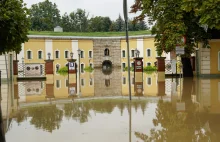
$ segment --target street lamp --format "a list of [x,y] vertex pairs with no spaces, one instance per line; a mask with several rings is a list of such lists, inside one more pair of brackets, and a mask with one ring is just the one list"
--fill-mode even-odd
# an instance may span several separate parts
[[136,48],[134,52],[135,52],[136,58],[139,58],[140,51]]
[[51,53],[49,51],[47,55],[48,55],[48,60],[50,60]]
[[79,49],[77,50],[79,59],[78,71],[79,81],[79,91],[78,95],[81,95],[81,86],[80,82],[81,84],[80,75],[80,60],[81,50]]
[[70,55],[71,59],[73,59],[73,52],[71,52]]

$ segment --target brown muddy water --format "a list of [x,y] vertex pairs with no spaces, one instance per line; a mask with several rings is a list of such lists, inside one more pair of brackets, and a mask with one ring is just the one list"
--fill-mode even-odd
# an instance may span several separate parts
[[[6,142],[85,142],[89,141],[94,142],[133,142],[156,141],[178,142],[203,141],[220,141],[220,79],[192,79],[168,78],[162,83],[158,83],[156,75],[145,75],[143,84],[144,86],[143,96],[134,96],[134,84],[132,87],[132,101],[128,101],[128,83],[123,81],[123,74],[119,84],[114,82],[114,77],[106,78],[111,81],[99,80],[93,79],[93,75],[89,74],[84,77],[84,84],[81,84],[81,96],[72,96],[68,94],[68,88],[65,77],[56,76],[53,87],[47,85],[46,81],[16,82],[10,86],[13,91],[9,91],[8,95],[2,94],[2,100],[1,102]],[[48,92],[48,90],[52,91],[52,94]]]

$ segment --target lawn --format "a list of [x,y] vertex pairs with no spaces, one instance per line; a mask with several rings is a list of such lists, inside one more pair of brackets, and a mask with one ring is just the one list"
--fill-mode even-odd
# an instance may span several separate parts
[[[29,35],[40,35],[57,36],[81,36],[98,37],[103,37],[120,36],[125,36],[125,32],[61,32],[45,31],[29,31]],[[149,35],[152,33],[149,31],[129,31],[129,36],[142,35]]]

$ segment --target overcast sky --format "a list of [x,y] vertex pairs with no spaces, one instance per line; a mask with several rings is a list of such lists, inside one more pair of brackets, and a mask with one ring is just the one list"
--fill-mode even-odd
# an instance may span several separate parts
[[[57,4],[59,11],[60,9],[60,14],[63,15],[66,11],[69,15],[70,12],[74,11],[78,8],[85,9],[87,13],[88,11],[90,15],[90,17],[95,16],[108,16],[113,20],[117,19],[120,13],[123,18],[123,0],[48,0],[50,1]],[[43,1],[45,0],[24,0],[24,1],[27,5],[28,8],[30,8],[32,4],[35,4]],[[127,0],[128,6],[128,11],[130,11],[130,7],[134,2],[134,0]],[[128,14],[129,18],[131,18],[135,16],[134,14]]]

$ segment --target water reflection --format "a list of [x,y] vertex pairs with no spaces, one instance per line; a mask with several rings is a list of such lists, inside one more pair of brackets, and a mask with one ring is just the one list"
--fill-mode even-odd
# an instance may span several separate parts
[[[128,100],[128,82],[127,73],[123,72],[119,69],[114,69],[111,74],[102,74],[102,70],[81,74],[81,77],[84,81],[81,88],[82,96],[70,96],[68,90],[67,77],[63,76],[55,75],[54,80],[54,84],[49,84],[45,81],[23,82],[15,82],[14,86],[14,94],[9,97],[8,106],[4,107],[5,103],[1,105],[8,110],[6,114],[3,109],[3,121],[7,121],[6,137],[7,141],[12,142],[19,138],[23,141],[33,141],[32,136],[37,137],[36,141],[51,141],[55,142],[62,141],[64,137],[66,141],[132,141],[212,141],[219,141],[220,137],[219,121],[220,117],[220,79],[173,78],[166,78],[164,82],[157,82],[157,74],[144,74],[143,91],[143,95],[135,97],[134,83],[132,80],[132,91],[133,99],[131,105]],[[133,77],[133,73],[131,73],[131,80]]]

